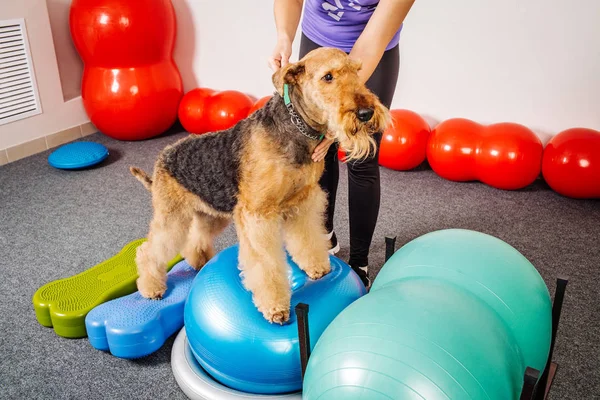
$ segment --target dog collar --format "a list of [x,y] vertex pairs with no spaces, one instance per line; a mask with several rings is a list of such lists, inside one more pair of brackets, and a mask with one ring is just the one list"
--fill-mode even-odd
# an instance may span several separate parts
[[289,93],[289,88],[288,84],[284,84],[283,88],[284,90],[284,96],[283,94],[284,103],[291,117],[291,121],[303,135],[311,139],[316,140],[322,140],[325,135],[318,132],[306,124],[304,120],[299,116],[294,107],[291,101]]

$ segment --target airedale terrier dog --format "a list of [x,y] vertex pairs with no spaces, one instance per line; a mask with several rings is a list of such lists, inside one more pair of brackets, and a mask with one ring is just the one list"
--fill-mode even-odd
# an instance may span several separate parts
[[285,250],[311,279],[317,279],[330,272],[329,256],[324,217],[327,198],[318,183],[324,168],[324,161],[314,162],[310,157],[323,136],[336,139],[347,152],[348,161],[359,160],[374,154],[375,144],[372,133],[384,131],[390,119],[388,110],[371,91],[359,81],[360,62],[352,59],[343,51],[331,48],[319,48],[274,73],[271,78],[276,90],[266,105],[229,129],[200,135],[190,135],[165,148],[156,161],[152,178],[135,166],[129,169],[152,193],[153,216],[146,242],[138,248],[136,261],[139,275],[136,286],[145,298],[160,299],[166,290],[166,263],[178,253],[199,270],[215,253],[212,240],[233,220],[239,242],[239,265],[244,286],[251,292],[255,306],[269,322],[281,324],[289,320],[291,293],[288,277]]

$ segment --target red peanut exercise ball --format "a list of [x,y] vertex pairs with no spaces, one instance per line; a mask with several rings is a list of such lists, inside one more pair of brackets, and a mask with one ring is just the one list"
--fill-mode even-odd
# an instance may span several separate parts
[[218,131],[230,128],[249,115],[249,112],[253,105],[252,99],[247,95],[239,91],[233,90],[227,90],[213,93],[207,100],[207,107],[205,114],[210,131]]
[[176,19],[171,0],[141,0],[133,1],[111,0],[73,0],[70,9],[70,30],[74,45],[84,64],[82,83],[82,98],[85,109],[91,121],[102,133],[119,140],[141,140],[153,137],[165,132],[176,121],[178,108],[182,93],[182,81],[177,67],[172,57],[176,28]]
[[579,199],[600,199],[600,131],[584,128],[572,128],[563,131],[551,138],[544,150],[542,165],[542,173],[545,180],[552,189],[563,196]]
[[403,109],[395,109],[390,111],[392,119],[392,124],[383,134],[380,147],[379,162],[380,165],[393,170],[410,170],[416,167],[426,160],[426,154],[427,142],[431,131],[428,123],[418,114],[412,111]]
[[498,189],[509,190],[515,190],[523,188],[533,183],[540,174],[543,151],[543,144],[537,135],[527,127],[516,123],[505,122],[488,125],[483,125],[464,118],[455,118],[444,121],[434,128],[430,136],[427,147],[427,158],[431,167],[440,176],[451,181],[472,181],[476,180]]
[[473,121],[461,118],[453,118],[442,122],[433,129],[430,135],[428,142],[426,155],[428,162],[433,170],[441,177],[448,180],[462,182],[476,180],[474,156],[481,126]]
[[261,98],[256,101],[251,108],[248,114],[249,115],[261,108],[272,98],[272,95],[268,95]]
[[179,105],[178,115],[180,122],[185,130],[194,134],[202,134],[210,131],[210,127],[207,121],[206,114],[207,100],[215,91],[209,88],[195,88],[184,95]]

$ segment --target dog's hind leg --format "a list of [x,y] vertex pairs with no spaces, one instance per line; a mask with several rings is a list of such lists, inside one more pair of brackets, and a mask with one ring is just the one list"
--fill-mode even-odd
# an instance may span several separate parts
[[288,276],[288,271],[281,233],[281,215],[276,213],[271,213],[266,216],[243,210],[236,210],[234,218],[239,240],[239,264],[242,272],[243,284],[253,295],[253,301],[258,310],[264,317],[269,322],[282,324],[289,320],[291,293]]
[[185,242],[191,220],[191,215],[185,215],[172,210],[168,211],[157,209],[150,224],[150,230],[146,241],[137,249],[136,261],[138,272],[137,286],[141,295],[146,298],[156,299],[161,298],[166,290],[166,283],[167,275],[166,266],[169,260],[173,259],[180,251]]
[[329,248],[326,238],[326,230],[324,224],[324,212],[326,205],[326,197],[323,191],[319,187],[311,188],[307,196],[299,203],[292,207],[293,212],[287,214],[283,225],[286,247],[295,263],[312,279],[318,279],[330,272],[330,268],[328,248]]
[[196,212],[193,217],[187,237],[186,244],[181,253],[189,264],[196,269],[200,269],[215,255],[214,242],[214,238],[217,236],[226,228],[230,221],[226,218],[216,217],[200,212]]

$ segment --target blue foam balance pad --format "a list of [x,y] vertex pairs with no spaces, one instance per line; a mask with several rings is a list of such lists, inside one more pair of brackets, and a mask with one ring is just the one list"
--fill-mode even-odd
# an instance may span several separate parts
[[170,336],[180,330],[184,324],[184,306],[197,271],[184,260],[174,266],[167,275],[167,289],[161,300],[144,299],[138,291],[122,297],[111,300],[92,309],[86,317],[85,322],[89,341],[94,348],[104,351],[108,351],[116,357],[131,359],[144,357],[158,350]]
[[48,163],[52,166],[59,169],[67,169],[69,170],[85,168],[95,165],[106,159],[109,155],[108,149],[103,145],[99,143],[83,141],[64,144],[51,153],[48,158]]

